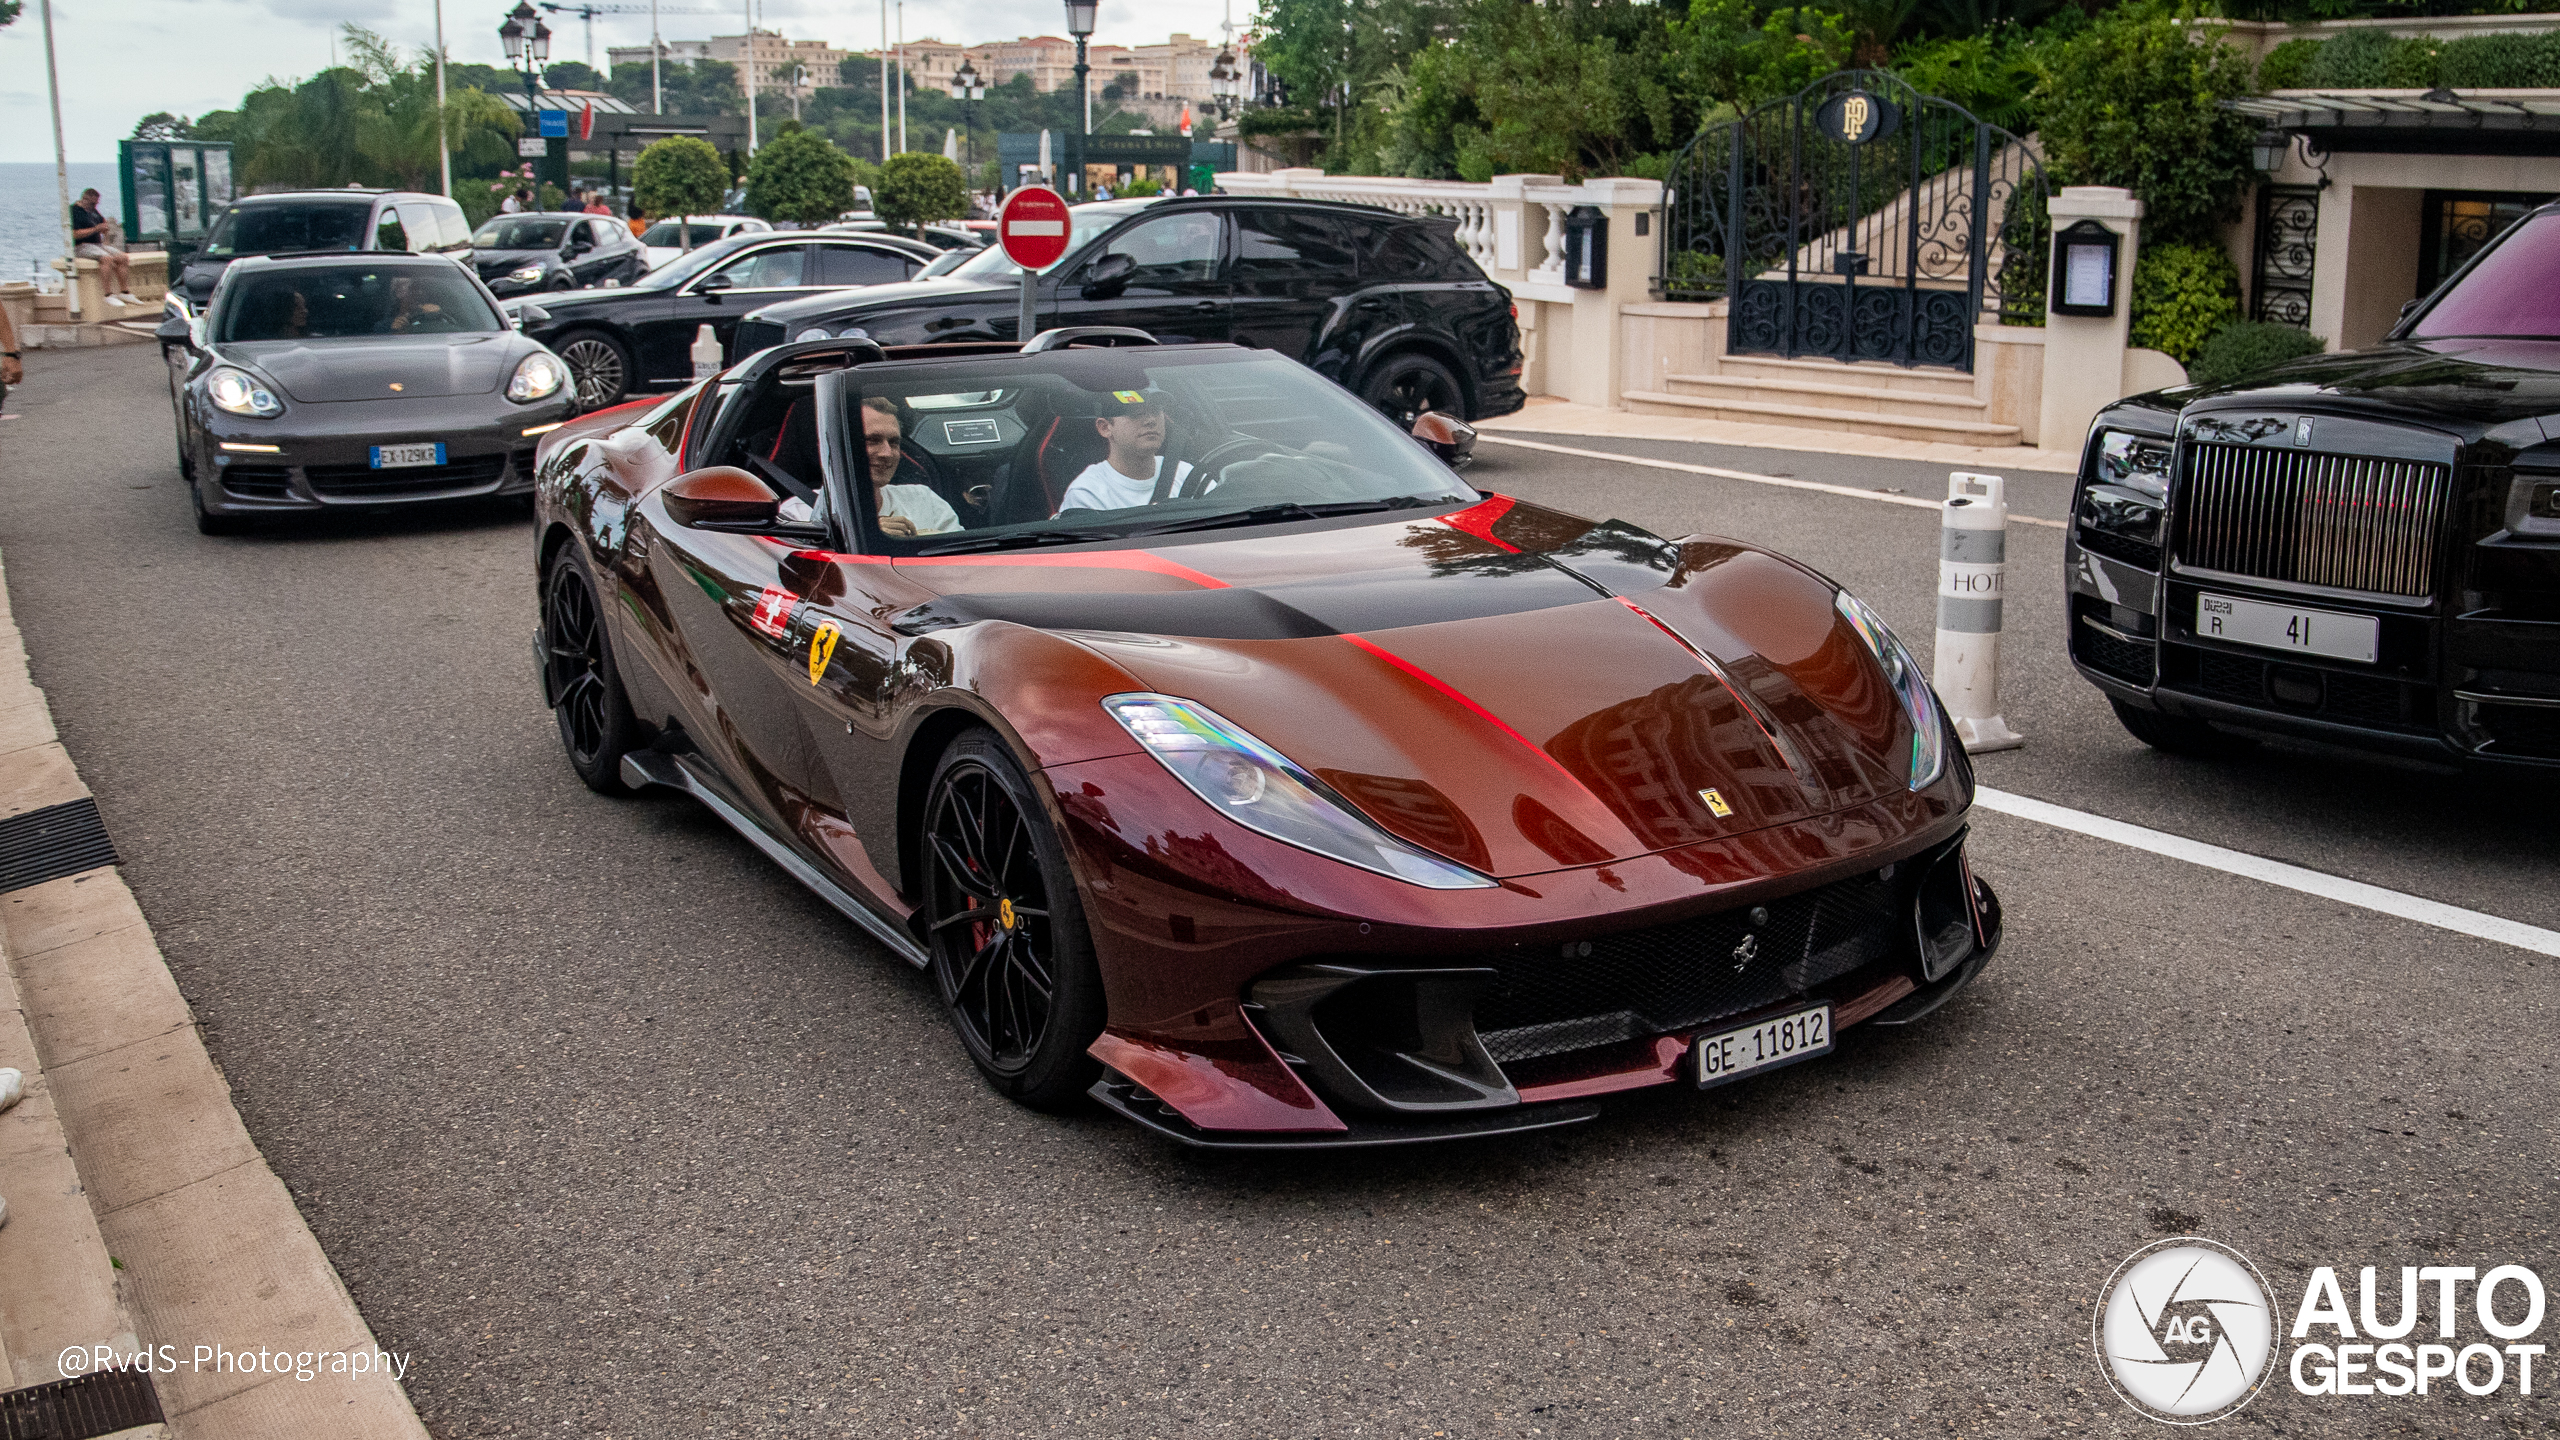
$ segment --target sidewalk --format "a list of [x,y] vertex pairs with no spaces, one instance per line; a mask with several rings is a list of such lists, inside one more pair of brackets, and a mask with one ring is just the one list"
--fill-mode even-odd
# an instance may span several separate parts
[[[184,1440],[425,1440],[401,1385],[384,1371],[296,1376],[196,1362],[199,1346],[231,1352],[377,1353],[374,1337],[293,1202],[248,1135],[140,910],[112,863],[60,875],[97,852],[68,853],[57,839],[0,848],[0,868],[21,886],[0,893],[0,1063],[26,1072],[27,1098],[0,1117],[0,1195],[9,1203],[0,1248],[0,1392],[72,1378],[96,1347],[176,1362],[150,1377],[167,1424],[116,1433]],[[27,841],[11,820],[89,797],[57,735],[0,587],[0,832]],[[50,832],[56,838],[86,816],[76,809]],[[0,1430],[8,1430],[9,1395],[0,1395]]]
[[1989,448],[1888,438],[1846,432],[1617,411],[1544,396],[1532,397],[1520,412],[1475,423],[1487,433],[1515,432],[1696,442],[1707,444],[1806,451],[1913,461],[1956,468],[2074,474],[2080,461],[2077,450],[2017,446]]

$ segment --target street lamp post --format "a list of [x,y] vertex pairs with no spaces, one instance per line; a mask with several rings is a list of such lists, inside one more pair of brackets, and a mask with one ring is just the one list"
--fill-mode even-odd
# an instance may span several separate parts
[[519,71],[526,94],[527,114],[538,137],[540,132],[540,114],[537,72],[547,63],[551,33],[528,0],[519,0],[519,4],[508,15],[499,32],[505,54],[511,66]]
[[1074,68],[1081,112],[1081,134],[1090,136],[1092,123],[1089,85],[1088,42],[1096,27],[1098,0],[1065,0],[1068,30],[1076,42],[1076,63]]
[[1223,49],[1215,59],[1209,77],[1213,100],[1222,124],[1232,118],[1236,106],[1239,75],[1236,68],[1236,58],[1231,49]]
[[952,77],[950,83],[952,96],[964,103],[964,145],[971,177],[974,181],[974,103],[985,95],[985,87],[982,78],[964,53],[962,64]]
[[807,82],[807,70],[804,64],[795,63],[792,69],[791,76],[793,119],[796,124],[800,120],[802,92]]

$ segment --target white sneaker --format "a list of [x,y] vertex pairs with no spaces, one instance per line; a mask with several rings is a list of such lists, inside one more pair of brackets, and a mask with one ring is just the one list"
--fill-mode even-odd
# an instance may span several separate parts
[[120,308],[125,307],[125,301],[118,295],[110,293],[103,297],[104,303],[109,306]]
[[128,306],[140,306],[148,303],[129,290],[119,293],[120,297]]
[[23,1097],[24,1085],[22,1072],[15,1068],[0,1068],[0,1111],[5,1111],[15,1105]]

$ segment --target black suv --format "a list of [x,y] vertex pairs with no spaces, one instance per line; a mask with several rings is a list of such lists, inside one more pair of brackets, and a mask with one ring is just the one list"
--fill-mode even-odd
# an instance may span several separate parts
[[243,256],[326,250],[378,250],[449,254],[468,264],[471,257],[471,228],[459,204],[446,197],[424,193],[352,189],[285,192],[244,197],[231,203],[210,229],[202,246],[189,256],[171,288],[199,310],[209,301],[216,283],[231,260]]
[[[1228,341],[1289,355],[1356,393],[1404,425],[1425,409],[1477,418],[1510,413],[1523,405],[1519,331],[1509,297],[1476,266],[1454,239],[1454,222],[1347,204],[1212,196],[1073,206],[1069,254],[1038,280],[1038,328],[1105,325],[1139,328],[1167,343]],[[1021,272],[994,245],[940,278],[763,306],[740,323],[728,354],[731,361],[782,342],[853,335],[888,344],[1018,341]]]
[[2071,657],[2137,739],[2173,752],[2227,751],[2238,734],[2275,733],[2474,766],[2560,768],[2560,204],[2527,215],[2408,312],[2380,345],[2304,359],[2219,389],[2191,385],[2128,398],[2100,412],[2089,434],[2065,556]]

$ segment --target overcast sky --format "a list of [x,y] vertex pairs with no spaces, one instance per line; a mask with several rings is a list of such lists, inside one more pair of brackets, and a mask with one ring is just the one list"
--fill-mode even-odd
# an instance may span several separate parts
[[[409,46],[430,47],[435,26],[432,0],[52,0],[67,152],[71,160],[113,162],[116,139],[127,137],[139,117],[160,109],[189,115],[234,106],[246,90],[267,77],[304,78],[330,64],[332,41],[342,23],[362,24]],[[52,161],[39,0],[28,0],[21,19],[0,32],[0,162]],[[968,43],[1064,30],[1061,0],[908,0],[904,14],[906,38],[936,37]],[[848,48],[876,47],[880,34],[879,0],[763,0],[762,22],[794,39],[819,39]],[[1177,0],[1102,0],[1096,41],[1126,44],[1157,43],[1177,29],[1205,38],[1217,33],[1221,5]],[[449,54],[456,62],[503,63],[496,29],[515,0],[443,0]],[[713,14],[660,14],[660,34],[669,40],[739,32],[745,11],[734,3]],[[594,26],[598,68],[609,45],[645,43],[650,22],[646,14],[597,16]],[[552,59],[584,59],[584,25],[574,16],[546,15],[554,31]],[[1250,22],[1254,0],[1234,0],[1238,27]]]

